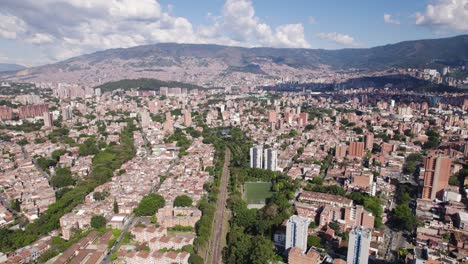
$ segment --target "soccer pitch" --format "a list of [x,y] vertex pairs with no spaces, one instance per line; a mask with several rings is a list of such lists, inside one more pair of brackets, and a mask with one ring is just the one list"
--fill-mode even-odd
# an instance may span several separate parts
[[273,193],[270,189],[271,187],[271,183],[269,182],[246,182],[244,185],[244,197],[246,200],[248,205],[249,204],[265,204],[265,199],[271,197]]

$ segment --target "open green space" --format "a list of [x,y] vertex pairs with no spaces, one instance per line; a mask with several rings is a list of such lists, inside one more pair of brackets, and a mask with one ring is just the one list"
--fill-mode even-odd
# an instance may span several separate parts
[[266,199],[272,196],[274,194],[271,190],[271,183],[269,182],[245,182],[244,187],[245,197],[248,204],[264,204]]

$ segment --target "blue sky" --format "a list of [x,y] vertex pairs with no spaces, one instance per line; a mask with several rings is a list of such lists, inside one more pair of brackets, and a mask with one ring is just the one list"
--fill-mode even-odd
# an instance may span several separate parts
[[468,33],[468,0],[331,0],[290,0],[286,1],[258,0],[159,0],[95,0],[91,1],[79,0],[3,0],[0,10],[0,62],[16,63],[31,66],[54,62],[78,55],[108,48],[126,47],[161,42],[196,43],[210,43],[251,47],[256,46],[287,47],[336,49],[343,48],[365,48],[408,40],[428,38],[438,38]]

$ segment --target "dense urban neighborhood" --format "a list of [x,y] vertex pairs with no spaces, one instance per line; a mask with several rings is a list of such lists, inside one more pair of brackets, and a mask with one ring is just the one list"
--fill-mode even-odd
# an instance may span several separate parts
[[138,87],[104,88],[70,84],[1,82],[1,119],[0,222],[0,261],[7,263],[221,263],[380,263],[418,263],[425,260],[434,263],[457,263],[467,260],[468,214],[466,207],[468,137],[467,122],[468,97],[461,93],[417,93],[388,86],[384,89],[370,87],[316,91],[311,87],[296,88],[297,84],[291,82],[268,87],[238,86],[206,89],[202,88],[158,87],[142,90]]

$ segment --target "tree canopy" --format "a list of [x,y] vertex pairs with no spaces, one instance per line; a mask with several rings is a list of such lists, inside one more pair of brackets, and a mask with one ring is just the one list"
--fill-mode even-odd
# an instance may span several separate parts
[[136,209],[134,211],[137,216],[150,216],[154,215],[157,211],[165,205],[165,201],[163,197],[161,195],[152,193],[143,197]]
[[189,196],[185,195],[179,195],[181,196],[177,196],[174,201],[174,206],[177,207],[188,207],[192,206],[193,201]]
[[70,168],[66,167],[64,168],[57,168],[54,176],[52,176],[50,181],[52,186],[59,188],[67,186],[74,185],[75,181],[72,177]]
[[106,223],[106,219],[101,215],[93,215],[91,219],[91,227],[94,228],[98,229],[99,228],[105,227]]

